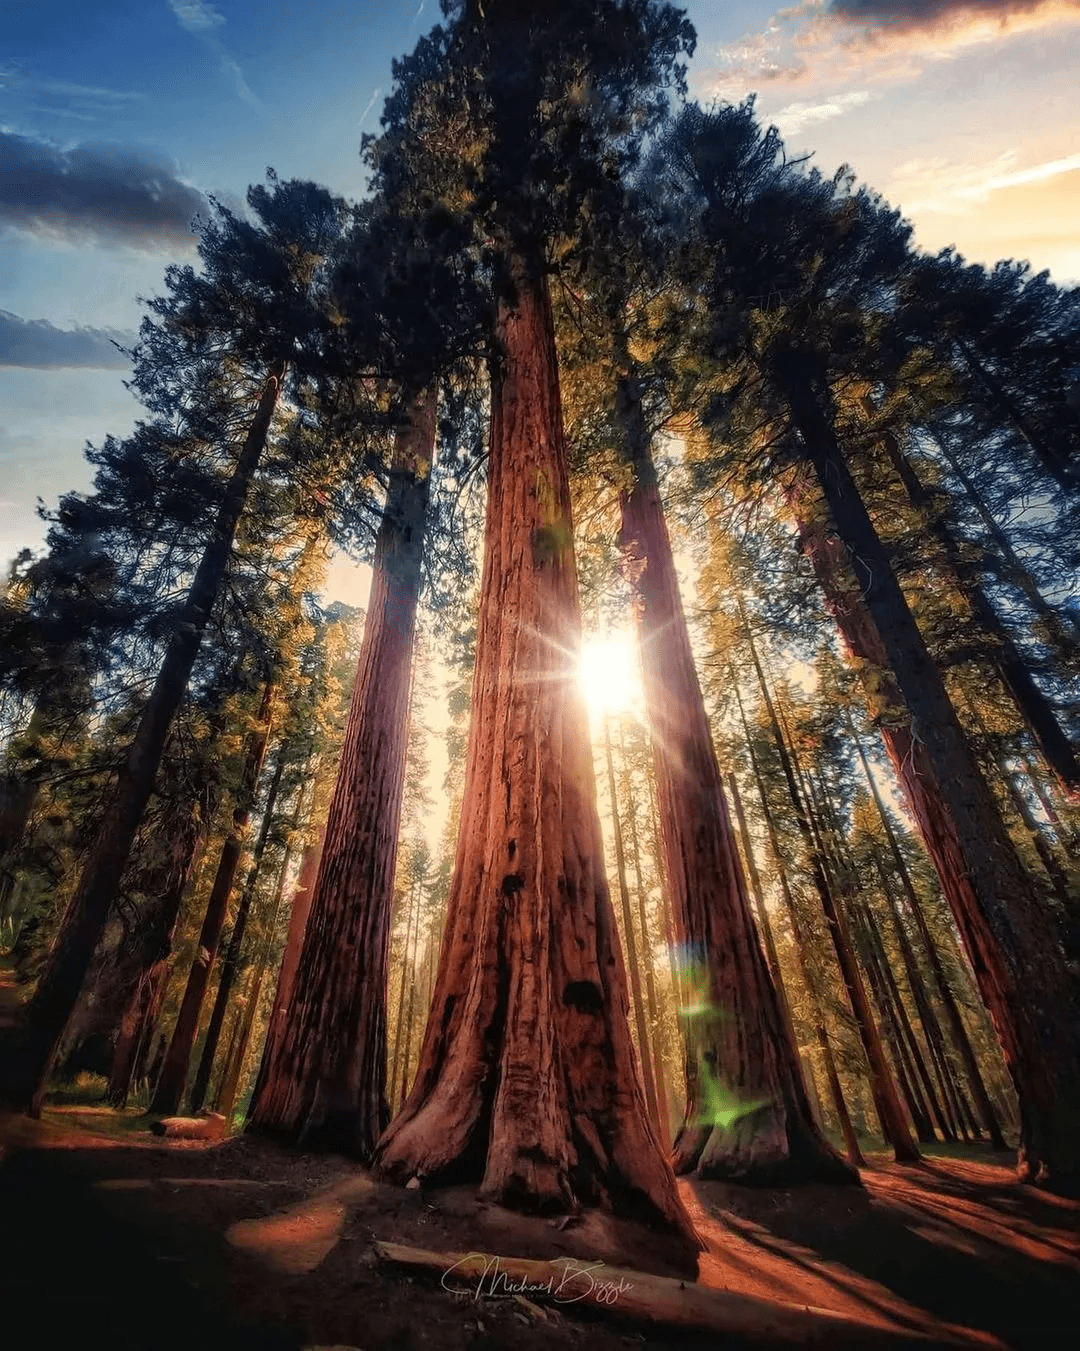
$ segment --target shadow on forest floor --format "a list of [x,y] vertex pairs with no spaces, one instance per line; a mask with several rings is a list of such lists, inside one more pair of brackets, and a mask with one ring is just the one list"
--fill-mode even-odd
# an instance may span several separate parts
[[[370,1351],[561,1351],[644,1346],[659,1351],[717,1348],[721,1339],[551,1311],[512,1300],[449,1294],[434,1280],[386,1269],[373,1255],[372,1236],[439,1252],[474,1251],[555,1259],[561,1254],[598,1256],[611,1263],[662,1272],[657,1238],[591,1214],[565,1230],[478,1202],[467,1187],[430,1192],[387,1187],[344,1159],[286,1151],[253,1139],[160,1142],[142,1131],[147,1119],[90,1107],[53,1106],[40,1122],[0,1117],[0,1210],[8,1259],[0,1268],[5,1324],[35,1330],[13,1345],[69,1346],[89,1339],[120,1351],[298,1351],[305,1347],[352,1347]],[[1008,1170],[973,1151],[972,1160],[931,1159],[921,1168],[876,1164],[863,1174],[865,1189],[818,1187],[769,1191],[681,1181],[680,1186],[710,1250],[701,1257],[701,1285],[830,1310],[867,1325],[933,1328],[938,1321],[987,1330],[1015,1348],[1072,1346],[1069,1319],[1080,1306],[1080,1247],[1076,1239],[1077,1205],[1017,1185]],[[725,1351],[738,1351],[741,1341],[724,1338]]]
[[1000,1156],[974,1146],[968,1159],[930,1157],[911,1167],[876,1161],[862,1173],[863,1189],[816,1186],[784,1190],[758,1190],[711,1182],[682,1183],[711,1249],[702,1263],[702,1280],[780,1299],[803,1299],[856,1316],[860,1308],[873,1320],[882,1315],[904,1323],[913,1306],[945,1322],[991,1332],[1018,1349],[1076,1346],[1080,1293],[1080,1204],[1018,1183]]

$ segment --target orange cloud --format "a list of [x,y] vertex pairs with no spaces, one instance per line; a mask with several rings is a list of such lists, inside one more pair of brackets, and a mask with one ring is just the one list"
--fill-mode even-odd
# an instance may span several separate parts
[[695,86],[707,97],[739,99],[750,90],[788,83],[833,90],[856,80],[860,85],[894,83],[917,78],[931,63],[952,59],[967,49],[1053,25],[1080,23],[1080,0],[806,0],[776,13],[763,31],[717,49],[710,65],[695,72]]

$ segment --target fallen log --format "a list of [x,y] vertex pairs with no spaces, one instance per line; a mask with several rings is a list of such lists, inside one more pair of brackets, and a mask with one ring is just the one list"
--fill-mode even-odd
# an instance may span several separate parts
[[221,1139],[225,1136],[227,1123],[224,1115],[217,1113],[209,1113],[198,1117],[167,1117],[150,1124],[150,1133],[168,1138],[215,1140]]
[[826,1347],[833,1351],[873,1351],[906,1347],[933,1348],[973,1347],[1006,1351],[1003,1343],[987,1333],[940,1323],[928,1317],[926,1330],[859,1322],[824,1309],[783,1303],[585,1260],[562,1257],[547,1261],[473,1253],[439,1253],[376,1240],[373,1248],[381,1261],[439,1272],[443,1289],[473,1298],[525,1296],[533,1302],[553,1304],[570,1313],[574,1305],[647,1322],[736,1336],[751,1344],[775,1347]]

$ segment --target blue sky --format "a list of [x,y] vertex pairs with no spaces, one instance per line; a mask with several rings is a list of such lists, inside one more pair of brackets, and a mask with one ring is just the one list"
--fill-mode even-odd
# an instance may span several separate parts
[[[157,292],[165,265],[192,257],[188,221],[204,192],[234,203],[270,164],[284,177],[310,177],[349,197],[359,195],[364,179],[357,151],[362,130],[374,130],[391,81],[390,63],[439,17],[435,0],[35,0],[6,7],[0,47],[0,563],[43,538],[33,503],[90,484],[82,445],[127,431],[138,412],[108,338],[138,327],[137,295]],[[794,152],[812,152],[826,172],[845,162],[910,216],[926,248],[955,244],[970,258],[1026,257],[1061,281],[1080,281],[1080,121],[1074,89],[1080,54],[1080,0],[809,0],[780,10],[772,0],[690,1],[685,7],[699,34],[690,91],[704,100],[758,91],[761,114],[779,125]]]

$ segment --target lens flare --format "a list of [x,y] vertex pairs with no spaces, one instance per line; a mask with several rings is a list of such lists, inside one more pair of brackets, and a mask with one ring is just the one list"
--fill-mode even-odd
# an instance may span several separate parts
[[[684,1024],[688,1042],[693,1047],[705,1030],[703,1023],[707,1019],[715,1026],[731,1016],[722,1007],[710,1001],[709,973],[701,946],[689,945],[674,949],[673,955],[680,993],[679,1014]],[[708,1050],[696,1049],[697,1076],[696,1111],[692,1124],[696,1126],[708,1125],[728,1129],[738,1121],[751,1115],[770,1102],[769,1097],[751,1098],[743,1097],[717,1075]]]

